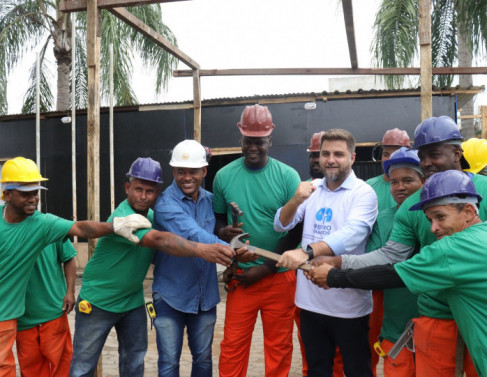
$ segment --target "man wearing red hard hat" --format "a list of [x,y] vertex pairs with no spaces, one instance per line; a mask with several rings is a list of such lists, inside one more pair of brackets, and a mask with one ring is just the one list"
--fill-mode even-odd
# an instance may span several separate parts
[[[213,207],[217,220],[216,230],[219,238],[227,242],[244,231],[251,234],[250,244],[275,252],[284,234],[274,232],[273,221],[275,212],[291,198],[300,182],[300,177],[294,169],[268,156],[269,149],[272,145],[271,133],[275,127],[269,110],[266,106],[254,105],[245,108],[237,125],[241,133],[241,144],[243,157],[232,162],[218,171],[213,184]],[[292,340],[294,313],[294,296],[296,284],[296,273],[282,268],[276,269],[274,263],[265,262],[262,257],[254,262],[239,263],[237,272],[228,286],[236,288],[227,295],[224,337],[221,346],[219,366],[220,376],[246,377],[250,348],[254,325],[259,311],[263,322],[264,336],[265,367],[267,376],[288,376],[292,357]],[[231,202],[237,203],[243,212],[241,227],[232,227],[232,214],[227,204]]]

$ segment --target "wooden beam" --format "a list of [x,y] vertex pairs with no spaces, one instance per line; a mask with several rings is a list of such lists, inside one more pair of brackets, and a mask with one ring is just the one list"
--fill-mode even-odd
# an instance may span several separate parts
[[481,124],[481,137],[485,139],[487,139],[487,106],[480,106],[480,112],[482,117]]
[[194,118],[194,139],[200,143],[201,143],[201,92],[199,72],[196,68],[193,72],[193,86],[194,106],[193,110]]
[[[96,221],[100,221],[100,212],[99,191],[100,184],[99,176],[100,128],[100,53],[101,31],[101,14],[97,6],[97,0],[87,0],[87,56],[88,76],[87,113],[87,216],[89,220]],[[93,254],[96,246],[96,239],[88,239],[88,254],[90,258]],[[95,374],[96,377],[103,377],[102,364],[102,354],[100,356]]]
[[110,8],[107,10],[131,26],[139,32],[147,37],[155,43],[173,55],[193,69],[199,69],[201,66],[192,59],[160,34],[151,28],[124,8]]
[[356,46],[354,28],[354,26],[352,0],[342,0],[342,4],[345,24],[348,44],[351,64],[352,69],[358,69],[358,62]]
[[[241,69],[199,69],[200,76],[228,76],[251,75],[420,75],[420,68],[411,67],[413,68],[359,68],[355,69],[349,68],[263,68]],[[437,67],[432,69],[432,74],[437,75],[474,74],[487,74],[487,67]],[[176,70],[172,73],[174,77],[193,77],[193,70]]]
[[432,104],[432,60],[431,37],[431,0],[419,0],[419,33],[420,55],[420,62],[421,72],[420,76],[421,80],[421,118],[423,121],[427,118],[432,117],[433,113]]
[[[98,0],[98,8],[122,7],[126,7],[143,5],[147,5],[157,3],[163,3],[181,1],[188,1],[186,0]],[[59,10],[62,12],[71,12],[86,11],[87,7],[87,0],[67,0],[59,2]]]

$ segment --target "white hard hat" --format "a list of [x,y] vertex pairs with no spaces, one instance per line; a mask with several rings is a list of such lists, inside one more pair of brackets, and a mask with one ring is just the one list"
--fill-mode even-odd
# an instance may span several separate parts
[[176,145],[172,152],[172,156],[171,160],[169,164],[173,167],[200,168],[208,165],[206,158],[206,152],[204,148],[201,144],[194,140],[184,140]]

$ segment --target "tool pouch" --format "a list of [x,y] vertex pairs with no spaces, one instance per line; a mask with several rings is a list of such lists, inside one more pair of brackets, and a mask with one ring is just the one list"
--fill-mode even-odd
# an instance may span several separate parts
[[231,292],[235,290],[237,286],[237,284],[230,284],[237,270],[238,266],[238,261],[234,260],[230,266],[223,272],[222,276],[222,280],[224,284],[224,288],[227,292]]

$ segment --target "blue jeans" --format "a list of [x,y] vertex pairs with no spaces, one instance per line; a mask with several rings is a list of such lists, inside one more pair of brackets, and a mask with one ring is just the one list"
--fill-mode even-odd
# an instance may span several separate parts
[[193,359],[191,377],[212,377],[212,346],[214,330],[216,319],[216,307],[206,311],[199,310],[197,314],[184,313],[174,309],[165,302],[156,291],[153,295],[155,309],[157,316],[154,321],[154,325],[156,329],[156,339],[159,356],[158,363],[158,369],[159,377],[179,377],[179,362],[181,354],[183,341],[184,328],[187,327],[188,343]]
[[75,330],[73,344],[73,356],[70,369],[70,377],[93,376],[97,363],[110,330],[115,326],[119,345],[119,377],[142,377],[144,373],[144,358],[148,347],[147,332],[147,319],[145,306],[121,313],[108,312],[92,305],[92,310],[90,314],[80,313],[76,304]]

